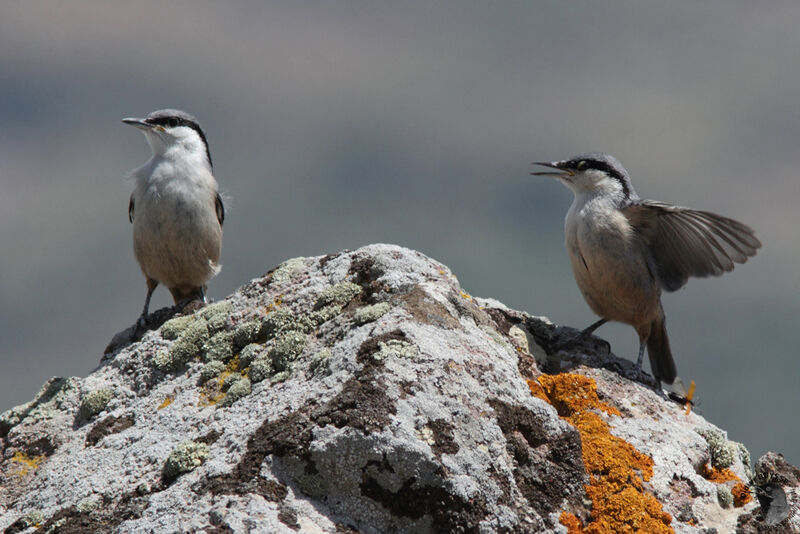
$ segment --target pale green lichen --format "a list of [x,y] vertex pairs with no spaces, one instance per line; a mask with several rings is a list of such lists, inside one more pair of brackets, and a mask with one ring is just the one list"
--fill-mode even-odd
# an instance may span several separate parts
[[192,471],[203,463],[208,456],[209,452],[209,448],[207,444],[186,440],[175,447],[165,462],[162,472],[165,479],[171,480],[184,473]]
[[82,397],[80,405],[80,414],[82,418],[89,419],[103,411],[114,396],[114,394],[112,390],[108,388],[100,388],[89,392]]
[[339,305],[330,305],[311,312],[306,316],[316,325],[320,325],[334,318],[340,314],[343,306]]
[[250,363],[248,370],[248,376],[251,382],[254,383],[259,382],[269,377],[274,373],[274,369],[272,365],[272,359],[263,354]]
[[305,268],[305,260],[301,257],[286,260],[272,273],[271,282],[275,284],[282,284],[290,280],[296,273]]
[[178,370],[190,360],[199,354],[209,334],[206,320],[193,315],[193,320],[189,321],[182,330],[178,337],[169,349],[160,351],[154,358],[154,363],[157,368],[164,372],[168,372]]
[[100,503],[101,499],[100,497],[90,497],[79,502],[76,508],[79,513],[85,514],[89,514],[98,508]]
[[320,293],[315,304],[315,309],[320,309],[330,305],[345,305],[362,292],[361,286],[348,281],[344,281],[327,288]]
[[272,361],[272,365],[276,370],[281,371],[287,370],[294,359],[301,354],[306,345],[308,336],[304,333],[297,331],[290,331],[276,338],[268,354]]
[[79,391],[80,379],[73,377],[66,378],[58,377],[53,377],[43,385],[32,400],[3,412],[0,416],[0,436],[6,435],[12,427],[22,423],[33,423],[54,417],[62,408],[62,404],[66,399]]
[[356,310],[354,317],[355,322],[360,325],[377,320],[379,318],[389,311],[391,307],[387,302],[382,302],[372,305],[363,307]]
[[291,370],[286,370],[277,373],[270,378],[270,383],[274,385],[275,384],[282,382],[288,379],[291,375]]
[[138,495],[143,496],[148,494],[151,492],[151,488],[150,484],[146,482],[142,482],[137,486],[136,491]]
[[232,309],[232,305],[229,301],[223,300],[223,301],[208,305],[197,313],[201,317],[207,321],[208,325],[209,331],[214,332],[221,330],[227,325],[229,316]]
[[245,368],[251,365],[252,362],[261,354],[263,350],[263,345],[252,343],[247,345],[241,350],[239,358],[239,364],[240,368]]
[[487,334],[497,343],[509,350],[513,350],[513,348],[506,340],[502,335],[493,328],[487,325],[481,325],[480,329]]
[[332,354],[330,350],[326,348],[317,353],[311,360],[309,368],[312,375],[317,376],[325,373],[329,369],[330,361]]
[[32,511],[25,515],[21,520],[25,528],[37,527],[42,524],[45,520],[43,513],[37,510],[36,511]]
[[711,466],[718,469],[723,469],[732,465],[736,457],[739,452],[739,448],[733,443],[728,441],[720,431],[710,428],[706,429],[695,429],[708,443],[711,457]]
[[160,330],[162,338],[169,340],[177,339],[180,334],[193,322],[198,319],[194,316],[190,315],[188,316],[181,316],[173,318],[167,321],[162,325]]
[[296,315],[287,309],[279,309],[268,314],[265,318],[263,324],[263,333],[267,340],[271,339],[291,331],[297,331],[305,333],[311,332],[315,328],[316,324],[307,314]]
[[736,446],[739,453],[739,457],[745,469],[745,472],[749,478],[753,478],[753,473],[751,465],[751,457],[749,451],[742,443],[738,442],[733,442]]
[[717,498],[719,503],[722,508],[729,508],[733,505],[734,501],[733,495],[730,489],[723,485],[717,485]]
[[261,320],[252,320],[241,324],[236,327],[233,332],[233,344],[235,349],[239,350],[249,344],[257,341],[261,338],[263,329],[263,324]]
[[215,334],[205,341],[203,347],[205,354],[206,360],[214,360],[226,362],[232,358],[234,353],[233,348],[233,342],[234,334],[231,332],[223,331]]
[[417,346],[411,343],[399,340],[386,340],[388,341],[378,343],[379,350],[371,356],[376,360],[383,360],[389,357],[399,357],[412,359],[416,358],[419,353],[419,350]]
[[220,403],[220,406],[229,406],[241,398],[245,397],[251,393],[251,382],[248,378],[237,376],[236,380],[228,384],[227,393]]
[[223,378],[221,382],[218,387],[223,391],[227,391],[233,384],[243,377],[238,373],[231,373]]
[[204,365],[202,369],[200,370],[198,382],[202,384],[220,375],[226,369],[226,365],[224,362],[217,360],[212,360]]

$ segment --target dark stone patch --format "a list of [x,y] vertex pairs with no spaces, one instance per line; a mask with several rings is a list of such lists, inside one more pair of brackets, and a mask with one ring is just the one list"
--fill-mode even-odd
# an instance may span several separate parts
[[292,455],[307,461],[309,456],[308,447],[312,439],[311,431],[312,423],[305,412],[298,411],[273,421],[265,421],[248,439],[245,453],[231,473],[210,478],[197,484],[195,491],[199,493],[208,491],[215,495],[222,494],[246,495],[251,493],[261,495],[266,499],[273,502],[283,502],[288,492],[286,486],[280,483],[263,479],[260,475],[261,466],[268,455],[272,454],[279,456]]
[[367,303],[372,303],[374,295],[382,290],[389,290],[380,284],[377,280],[385,271],[376,266],[373,258],[367,256],[352,261],[347,275],[353,275],[353,282],[361,286],[363,290],[348,306],[356,306]]
[[220,431],[213,430],[203,436],[193,440],[198,443],[203,443],[209,446],[215,443],[221,435]]
[[349,250],[345,250],[343,251],[338,253],[332,254],[328,254],[319,259],[319,267],[322,268],[330,261],[334,259],[339,257],[341,254],[350,252]]
[[[116,532],[116,528],[125,521],[139,519],[147,505],[148,500],[134,493],[129,493],[124,495],[113,505],[105,503],[90,513],[81,513],[74,507],[65,508],[59,511],[51,517],[43,524],[39,526],[36,532],[56,532],[60,534],[84,534],[88,532],[95,534],[109,534]],[[11,534],[20,530],[8,530],[19,522],[19,520],[5,530],[5,534]]]
[[521,319],[512,316],[508,314],[503,310],[498,308],[487,308],[483,311],[493,320],[496,329],[503,334],[508,335],[510,330],[512,327],[521,323]]
[[19,450],[28,456],[42,456],[49,457],[54,453],[57,447],[53,440],[54,438],[50,436],[44,436],[30,443],[26,443],[19,448]]
[[205,529],[202,531],[206,534],[234,534],[235,532],[226,522],[221,524],[212,526],[213,527]]
[[350,379],[344,384],[341,392],[325,405],[312,412],[312,419],[318,426],[333,425],[339,428],[349,427],[361,430],[365,433],[379,432],[391,422],[391,416],[397,413],[395,403],[385,394],[385,383],[378,377],[362,377],[362,380]]
[[402,330],[396,329],[396,330],[370,338],[363,342],[356,355],[356,361],[365,366],[365,370],[371,369],[378,366],[382,366],[384,362],[378,362],[371,356],[380,350],[379,346],[381,342],[385,342],[391,340],[397,340],[410,342],[409,338]]
[[588,479],[582,460],[580,434],[573,427],[565,428],[563,434],[555,438],[549,435],[540,417],[530,410],[520,405],[511,405],[495,399],[489,402],[495,411],[498,423],[507,441],[507,450],[516,462],[513,473],[517,486],[532,508],[541,512],[542,518],[560,509],[565,501],[574,509],[583,509],[582,500],[584,496],[584,485]]
[[443,419],[437,419],[429,422],[428,425],[431,429],[433,434],[434,444],[431,448],[438,458],[443,454],[455,454],[459,451],[460,447],[454,440],[453,426]]
[[286,485],[264,480],[259,474],[263,463],[268,456],[297,458],[306,464],[305,471],[309,474],[316,474],[316,467],[310,459],[309,446],[313,439],[312,428],[331,424],[338,428],[349,427],[368,433],[377,432],[389,424],[396,411],[395,403],[385,394],[385,385],[376,371],[378,364],[368,357],[378,348],[375,340],[406,339],[402,332],[396,331],[363,343],[359,354],[368,361],[359,377],[351,379],[344,383],[341,391],[322,406],[298,410],[276,420],[264,422],[248,439],[245,454],[231,473],[215,477],[198,483],[197,492],[208,491],[214,494],[238,494],[257,493],[272,501],[282,502],[287,493]]
[[418,485],[416,478],[407,479],[398,490],[393,492],[381,486],[376,479],[364,473],[360,487],[361,494],[379,503],[393,515],[417,520],[428,514],[432,519],[433,532],[441,532],[471,534],[479,532],[479,524],[488,514],[486,503],[481,499],[463,500],[444,487],[427,485],[423,486]]
[[29,528],[23,518],[20,518],[7,527],[4,531],[4,534],[17,534]]
[[398,298],[398,300],[403,303],[404,308],[410,313],[415,321],[425,324],[428,324],[442,328],[460,330],[461,325],[458,319],[452,315],[446,307],[427,294],[424,290],[417,286],[410,292]]
[[85,446],[90,447],[94,446],[105,437],[112,434],[121,432],[128,428],[132,427],[135,423],[135,417],[129,414],[119,416],[108,416],[95,424],[87,434],[85,441]]
[[293,530],[297,531],[300,529],[300,525],[298,521],[296,511],[292,508],[284,504],[280,504],[279,510],[277,518],[283,523]]

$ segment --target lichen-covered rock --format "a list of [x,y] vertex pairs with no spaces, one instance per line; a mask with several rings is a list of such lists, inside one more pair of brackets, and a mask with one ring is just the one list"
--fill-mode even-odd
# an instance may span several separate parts
[[391,309],[391,306],[385,302],[362,307],[356,310],[354,315],[354,319],[357,324],[363,324],[374,321],[381,317]]
[[207,444],[188,440],[179,444],[170,454],[166,460],[163,467],[163,474],[165,478],[170,481],[181,474],[192,471],[203,463],[208,456],[209,452],[209,448]]
[[84,395],[81,400],[80,409],[81,418],[88,419],[98,414],[104,410],[114,395],[112,390],[108,388],[98,388],[100,389],[93,390]]
[[[746,449],[699,416],[631,379],[634,364],[610,355],[602,340],[579,338],[576,331],[467,294],[447,268],[415,251],[388,245],[370,245],[359,250],[315,258],[294,258],[222,301],[168,321],[136,343],[125,345],[123,335],[88,377],[50,380],[31,402],[0,414],[0,532],[167,532],[338,533],[480,533],[616,531],[682,532],[768,532],[761,527],[792,528],[800,473],[776,456],[760,460],[754,480],[758,498],[750,498]],[[113,403],[100,393],[114,390]]]

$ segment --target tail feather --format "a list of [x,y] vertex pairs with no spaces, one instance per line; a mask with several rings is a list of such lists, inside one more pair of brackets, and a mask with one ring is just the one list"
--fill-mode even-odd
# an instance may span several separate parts
[[647,347],[651,368],[655,378],[668,384],[672,384],[677,376],[676,367],[672,356],[665,325],[664,318],[654,321],[651,325],[650,335],[647,341]]

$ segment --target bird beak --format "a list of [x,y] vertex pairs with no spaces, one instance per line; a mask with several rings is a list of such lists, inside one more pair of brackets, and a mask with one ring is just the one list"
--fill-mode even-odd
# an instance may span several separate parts
[[545,176],[559,178],[566,178],[574,176],[574,172],[568,169],[564,169],[560,167],[559,162],[533,162],[534,165],[538,165],[558,170],[559,172],[548,171],[544,172],[532,172],[531,175],[538,176]]
[[131,125],[143,130],[150,130],[154,126],[146,122],[142,119],[136,118],[122,118],[122,122],[126,124]]

